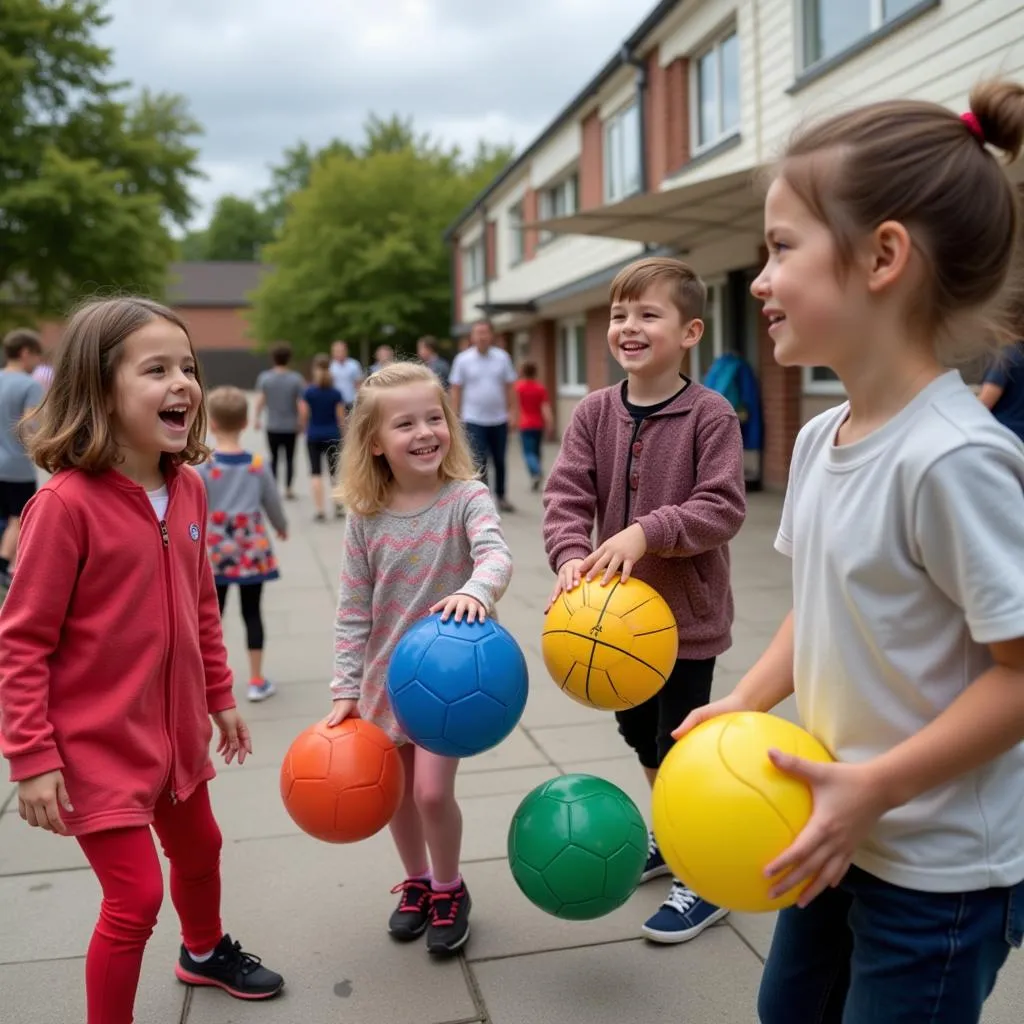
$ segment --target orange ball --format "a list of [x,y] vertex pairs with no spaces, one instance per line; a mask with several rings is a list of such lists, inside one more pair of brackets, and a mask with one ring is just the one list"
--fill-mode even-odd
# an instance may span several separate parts
[[401,802],[405,785],[404,765],[396,746],[380,728],[358,718],[349,718],[330,728],[323,720],[306,729],[294,740],[283,761],[280,778],[281,795],[286,809],[298,827],[315,838],[332,843],[351,843],[370,837],[387,825]]

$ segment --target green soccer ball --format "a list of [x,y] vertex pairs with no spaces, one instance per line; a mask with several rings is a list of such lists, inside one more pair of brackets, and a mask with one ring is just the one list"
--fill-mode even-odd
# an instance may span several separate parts
[[648,834],[643,818],[633,801],[619,788],[598,777],[584,774],[572,774],[552,779],[531,791],[521,802],[512,820],[508,837],[508,859],[514,879],[525,896],[539,908],[561,919],[586,920],[602,917],[624,904],[636,889],[647,858]]

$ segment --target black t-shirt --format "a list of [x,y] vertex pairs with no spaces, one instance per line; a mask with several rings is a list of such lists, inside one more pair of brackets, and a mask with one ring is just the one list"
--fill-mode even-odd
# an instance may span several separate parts
[[1018,341],[1015,346],[1000,355],[984,376],[984,382],[995,384],[1003,388],[1003,392],[991,411],[996,419],[1019,437],[1024,439],[1024,341]]
[[621,398],[624,406],[631,416],[638,423],[647,417],[664,409],[670,404],[692,383],[687,377],[680,375],[683,384],[676,393],[661,402],[651,405],[637,405],[628,400],[628,381],[623,381],[621,387]]

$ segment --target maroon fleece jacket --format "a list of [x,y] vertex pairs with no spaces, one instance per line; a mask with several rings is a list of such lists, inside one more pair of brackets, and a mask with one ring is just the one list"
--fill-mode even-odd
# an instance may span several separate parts
[[[568,560],[586,557],[596,546],[635,522],[643,528],[648,549],[632,573],[655,588],[672,608],[679,630],[679,659],[703,659],[722,654],[730,645],[734,612],[728,544],[742,526],[746,510],[742,439],[738,419],[729,402],[722,395],[693,382],[666,407],[637,424],[624,406],[625,384],[611,386],[588,394],[575,409],[544,490],[543,536],[550,567],[555,571]],[[596,520],[597,544],[591,539]]]

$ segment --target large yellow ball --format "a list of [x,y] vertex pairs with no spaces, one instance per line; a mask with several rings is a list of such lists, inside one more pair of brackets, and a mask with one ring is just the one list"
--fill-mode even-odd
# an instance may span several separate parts
[[633,577],[623,584],[617,577],[605,587],[598,581],[586,582],[559,596],[546,615],[542,637],[542,655],[548,671],[564,693],[583,704],[604,710],[622,710],[642,704],[660,690],[675,664],[678,651],[678,628],[668,604],[651,586]]
[[739,912],[768,912],[794,904],[806,885],[797,887],[774,901],[768,897],[772,881],[764,876],[764,868],[792,843],[812,813],[812,792],[806,784],[776,769],[769,759],[767,750],[775,748],[811,761],[828,762],[834,760],[824,746],[802,728],[775,715],[750,712],[724,714],[704,722],[677,742],[661,764],[652,793],[653,831],[663,856],[677,877],[708,902]]

